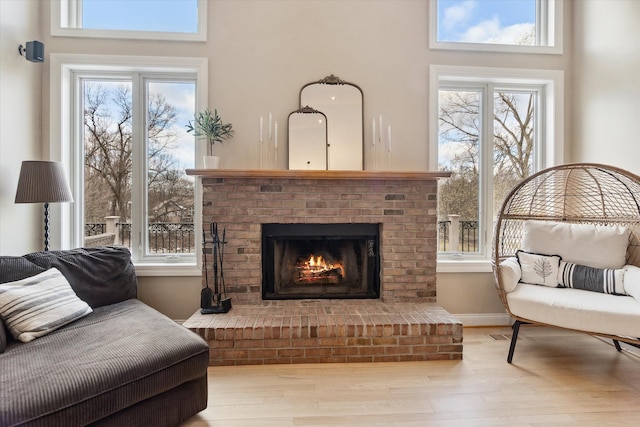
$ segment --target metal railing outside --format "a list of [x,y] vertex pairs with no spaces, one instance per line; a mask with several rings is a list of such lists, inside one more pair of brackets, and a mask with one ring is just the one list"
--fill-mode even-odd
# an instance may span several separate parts
[[[148,232],[149,249],[150,253],[195,253],[195,229],[193,223],[149,223]],[[116,223],[117,244],[129,247],[131,247],[131,223]],[[106,224],[94,223],[89,223],[85,225],[85,236],[90,236],[103,233],[106,228]]]
[[[479,250],[478,231],[478,221],[459,221],[459,236],[457,248],[457,251],[462,252],[476,252]],[[451,227],[452,221],[450,220],[444,220],[442,221],[438,221],[438,251],[443,252],[451,251],[456,245],[451,242],[450,239],[456,233],[452,233]]]

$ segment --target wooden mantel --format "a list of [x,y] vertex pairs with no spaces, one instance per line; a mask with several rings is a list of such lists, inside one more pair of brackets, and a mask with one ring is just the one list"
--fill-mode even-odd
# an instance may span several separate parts
[[277,178],[286,179],[290,178],[301,179],[329,179],[352,180],[416,180],[420,181],[429,180],[436,180],[440,178],[448,178],[452,174],[449,172],[420,172],[412,171],[408,172],[402,171],[357,171],[293,170],[253,169],[187,169],[186,174],[190,176],[195,176],[205,178]]

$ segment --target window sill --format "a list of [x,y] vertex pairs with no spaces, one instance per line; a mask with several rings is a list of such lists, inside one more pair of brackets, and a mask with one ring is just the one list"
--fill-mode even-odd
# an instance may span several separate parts
[[167,277],[176,276],[202,276],[202,271],[196,264],[178,264],[156,263],[134,263],[137,276],[163,276]]
[[492,273],[492,264],[490,260],[450,260],[438,260],[436,271],[438,273]]

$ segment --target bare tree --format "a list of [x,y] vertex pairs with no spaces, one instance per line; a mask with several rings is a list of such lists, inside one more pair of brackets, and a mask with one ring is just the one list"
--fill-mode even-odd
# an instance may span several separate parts
[[[439,119],[440,140],[456,148],[454,154],[447,165],[441,165],[442,169],[452,171],[452,177],[442,183],[439,204],[441,218],[448,214],[460,214],[462,220],[477,220],[479,185],[478,168],[481,132],[481,111],[480,92],[459,90],[441,91]],[[510,188],[522,179],[530,176],[534,144],[533,144],[535,95],[527,92],[497,91],[494,98],[493,129],[494,206],[498,206]]]
[[[131,199],[132,161],[132,106],[131,85],[123,84],[108,88],[98,82],[85,82],[84,88],[85,168],[85,214],[88,221],[99,221],[106,215],[118,215],[124,221],[130,216],[128,203]],[[159,94],[152,94],[147,109],[147,140],[149,205],[153,206],[165,198],[180,196],[187,199],[193,196],[193,190],[178,170],[178,163],[169,151],[176,141],[176,135],[172,128],[176,118],[175,107],[167,103],[165,98]]]

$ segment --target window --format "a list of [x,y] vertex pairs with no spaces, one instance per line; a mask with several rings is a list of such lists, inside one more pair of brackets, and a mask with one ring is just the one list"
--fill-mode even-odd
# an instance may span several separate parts
[[493,69],[466,67],[445,67],[433,66],[432,71],[432,120],[432,168],[452,172],[451,178],[439,181],[438,226],[439,261],[485,261],[489,259],[494,220],[502,201],[514,185],[534,172],[560,162],[562,158],[561,99],[562,73],[550,71]]
[[[113,57],[87,57],[80,55],[52,55],[52,80],[59,79],[60,94],[52,90],[52,102],[60,102],[60,128],[52,124],[52,135],[62,135],[59,140],[70,142],[52,147],[52,158],[60,158],[69,165],[75,201],[68,215],[62,214],[63,248],[88,245],[106,234],[115,235],[115,242],[129,247],[138,272],[144,272],[144,265],[156,265],[151,273],[160,274],[157,265],[168,265],[179,274],[185,273],[180,266],[195,265],[200,225],[193,220],[200,216],[199,202],[193,178],[186,176],[185,169],[194,167],[195,160],[204,150],[186,130],[185,125],[205,103],[200,94],[203,86],[206,94],[206,60],[198,60]],[[165,269],[161,274],[170,275]]]
[[430,47],[436,49],[488,51],[532,53],[562,53],[561,23],[562,19],[562,0],[437,0],[430,3]]
[[[84,158],[83,194],[85,234],[83,244],[105,233],[115,233],[115,243],[128,246],[138,259],[150,259],[158,255],[191,255],[195,254],[194,213],[194,179],[185,175],[185,168],[194,168],[195,148],[193,137],[184,131],[184,124],[194,116],[195,84],[194,80],[166,80],[140,74],[110,78],[86,75],[78,76],[83,115],[83,133],[73,140],[83,142],[78,144],[78,158]],[[134,102],[134,93],[143,93],[141,102]]]
[[87,37],[174,40],[206,41],[206,0],[59,0],[51,2],[51,21],[52,35]]

